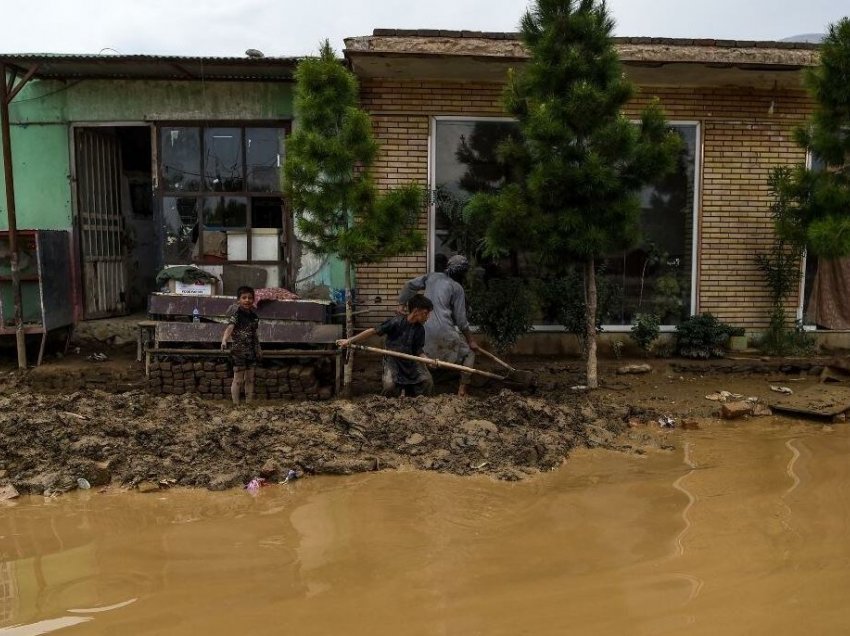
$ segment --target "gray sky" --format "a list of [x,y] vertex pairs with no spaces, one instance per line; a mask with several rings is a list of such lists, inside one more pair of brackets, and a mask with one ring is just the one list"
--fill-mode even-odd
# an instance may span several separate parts
[[[0,0],[0,8],[6,13],[0,23],[5,23],[10,12],[19,11],[23,17],[13,16],[13,29],[4,29],[0,41],[1,52],[60,52],[97,53],[108,47],[123,54],[140,53],[195,55],[242,55],[247,48],[258,48],[268,55],[301,55],[313,52],[326,36],[338,51],[345,36],[369,35],[373,28],[430,28],[513,31],[528,3],[524,0],[77,0],[41,0],[34,6],[30,0]],[[712,37],[728,39],[779,39],[798,34],[824,31],[826,24],[850,13],[850,0],[609,0],[608,4],[618,24],[616,35],[672,37]]]

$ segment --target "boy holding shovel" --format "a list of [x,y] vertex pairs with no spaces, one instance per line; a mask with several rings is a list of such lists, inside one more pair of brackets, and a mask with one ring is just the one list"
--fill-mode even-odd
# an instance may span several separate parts
[[[409,312],[403,316],[397,316],[386,321],[377,327],[368,329],[349,339],[338,340],[336,344],[343,348],[367,339],[373,335],[386,336],[385,349],[392,351],[422,357],[425,341],[425,332],[424,325],[433,309],[433,303],[423,295],[417,295],[409,301]],[[430,373],[423,363],[406,360],[384,355],[382,380],[383,394],[389,396],[398,395],[402,393],[415,396],[430,394],[433,387],[433,381]]]

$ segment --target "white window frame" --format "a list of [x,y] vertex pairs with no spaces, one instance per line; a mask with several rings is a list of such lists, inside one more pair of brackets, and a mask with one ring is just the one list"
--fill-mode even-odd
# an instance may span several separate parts
[[[804,312],[806,291],[806,277],[807,253],[804,249],[801,260],[800,278],[798,304],[796,312],[796,319],[801,322],[804,330],[812,332],[818,331],[817,325],[805,324],[805,319]],[[813,158],[811,150],[806,150],[805,165],[806,170],[811,170],[812,166]]]
[[[694,162],[694,179],[691,274],[690,315],[695,315],[697,307],[698,280],[699,270],[698,263],[699,231],[701,220],[700,207],[702,180],[703,138],[702,123],[698,120],[670,120],[668,126],[691,126],[695,128],[696,136],[696,144]],[[452,116],[434,116],[430,118],[428,150],[428,185],[430,193],[435,190],[436,152],[436,130],[438,122],[447,121],[475,122],[479,121],[496,122],[515,122],[516,118],[466,115]],[[428,272],[433,270],[436,235],[436,203],[431,196],[428,213],[428,233],[427,262]],[[542,333],[557,333],[566,331],[565,327],[557,325],[534,325],[531,331]],[[602,325],[603,331],[611,333],[627,333],[631,331],[632,325]],[[676,325],[661,325],[661,332],[675,332]],[[634,123],[639,123],[636,119]]]

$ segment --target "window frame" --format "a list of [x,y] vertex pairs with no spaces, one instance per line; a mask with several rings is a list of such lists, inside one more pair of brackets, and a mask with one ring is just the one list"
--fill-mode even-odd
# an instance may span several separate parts
[[[673,119],[667,122],[669,126],[692,126],[695,130],[696,146],[694,156],[694,182],[692,231],[691,244],[691,281],[689,314],[693,316],[697,312],[699,280],[699,245],[701,217],[702,169],[704,149],[703,126],[700,120]],[[517,122],[516,118],[499,116],[451,115],[440,115],[430,117],[428,148],[428,187],[430,192],[436,189],[436,153],[437,126],[441,121],[470,122]],[[433,270],[436,242],[436,202],[429,196],[427,262],[428,272]],[[565,327],[558,325],[534,325],[531,331],[545,333],[561,333],[566,331]],[[631,331],[632,325],[602,325],[603,331],[611,333],[627,333]],[[675,332],[676,325],[660,325],[661,332]],[[639,124],[639,120],[631,120],[635,124]]]
[[[154,124],[155,152],[155,196],[160,236],[161,256],[165,265],[164,246],[165,242],[161,227],[165,198],[191,198],[197,201],[199,231],[198,242],[198,256],[195,262],[200,265],[235,265],[280,266],[283,284],[291,286],[294,274],[290,271],[293,260],[294,223],[283,189],[265,192],[249,190],[248,175],[248,153],[246,145],[246,134],[248,129],[264,128],[282,130],[284,137],[284,148],[292,132],[292,121],[288,119],[275,120],[174,120],[158,121]],[[246,237],[246,260],[211,261],[205,258],[203,240],[204,218],[203,209],[205,200],[220,197],[240,197],[247,200],[246,226],[233,229],[244,230]],[[199,129],[200,145],[200,188],[196,192],[166,190],[162,176],[162,131],[171,127]],[[242,171],[243,189],[239,191],[214,191],[206,189],[205,138],[207,131],[216,128],[231,128],[240,130],[242,141]],[[252,260],[252,234],[253,226],[253,201],[261,198],[279,198],[281,202],[281,230],[284,240],[281,256],[279,260]]]

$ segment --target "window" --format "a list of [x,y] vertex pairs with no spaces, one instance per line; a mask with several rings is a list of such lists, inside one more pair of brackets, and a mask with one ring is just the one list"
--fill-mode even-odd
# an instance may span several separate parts
[[[641,193],[643,238],[640,245],[625,253],[612,255],[601,263],[600,285],[608,288],[608,299],[604,321],[609,328],[629,326],[638,312],[657,313],[665,325],[675,325],[691,314],[693,308],[696,184],[699,138],[697,124],[675,123],[670,126],[683,138],[683,149],[673,174]],[[432,226],[431,255],[462,253],[474,256],[479,250],[481,235],[477,228],[468,226],[462,214],[465,204],[475,192],[496,192],[510,179],[510,169],[499,161],[498,150],[501,143],[518,132],[516,121],[496,118],[478,119],[447,117],[435,118],[432,136]],[[517,253],[496,261],[477,258],[486,275],[522,277],[538,292],[540,309],[537,322],[542,325],[553,323],[552,312],[547,309],[548,288],[557,289],[552,274],[527,254]]]
[[254,265],[268,272],[267,286],[285,285],[291,281],[286,266],[288,260],[285,248],[291,224],[287,222],[283,197],[282,170],[287,127],[226,125],[203,127],[178,124],[159,128],[159,181],[163,234],[163,259],[166,264],[196,263],[210,265]]

